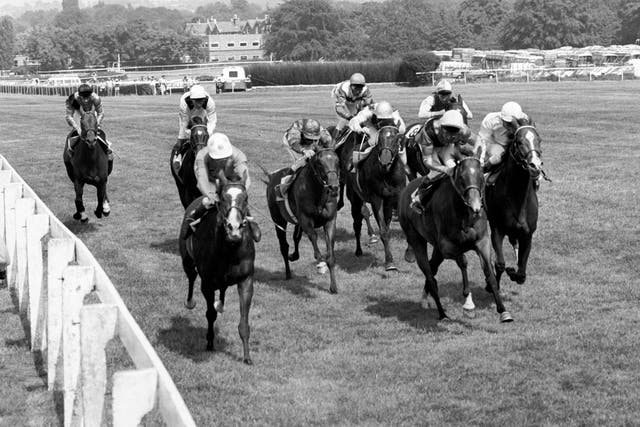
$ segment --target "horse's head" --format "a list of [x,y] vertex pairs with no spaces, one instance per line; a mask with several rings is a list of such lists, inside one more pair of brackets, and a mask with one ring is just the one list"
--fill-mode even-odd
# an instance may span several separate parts
[[482,166],[480,160],[476,157],[467,157],[460,160],[454,170],[452,178],[453,184],[456,190],[464,202],[472,211],[474,215],[478,215],[482,208],[483,204],[485,183]]
[[202,148],[206,146],[208,141],[209,136],[207,127],[201,117],[196,116],[191,120],[190,127],[191,132],[190,137],[190,146],[194,152],[198,152]]
[[218,214],[219,216],[218,223],[223,225],[225,232],[225,237],[228,242],[235,243],[242,241],[244,229],[248,226],[248,195],[244,183],[247,180],[233,181],[229,181],[221,171],[218,176],[219,178],[219,188],[218,193],[220,200],[218,204]]
[[542,162],[541,139],[533,121],[528,117],[524,117],[519,119],[514,119],[515,130],[513,140],[510,146],[510,154],[514,160],[519,166],[528,171],[532,177],[536,177],[542,172]]
[[309,164],[314,176],[323,187],[325,192],[327,192],[329,196],[334,197],[338,196],[339,184],[339,158],[332,148],[324,148],[326,149],[321,149],[310,159]]
[[376,145],[378,152],[378,161],[385,169],[389,169],[393,164],[398,154],[400,144],[401,136],[396,126],[387,125],[380,128],[378,132],[378,140]]
[[92,148],[95,144],[97,139],[98,129],[98,124],[96,115],[92,112],[84,112],[81,117],[80,123],[81,125],[81,140],[87,143]]
[[458,95],[458,98],[451,96],[445,103],[445,110],[456,110],[460,112],[463,118],[464,124],[468,124],[467,112],[463,105],[462,95]]

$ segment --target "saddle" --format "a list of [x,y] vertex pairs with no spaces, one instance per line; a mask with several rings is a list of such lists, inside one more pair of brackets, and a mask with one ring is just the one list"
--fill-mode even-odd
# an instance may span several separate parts
[[292,174],[288,174],[283,176],[279,184],[276,185],[274,189],[275,193],[275,200],[281,214],[287,222],[294,224],[299,223],[291,207],[288,196],[288,189],[294,182],[298,176],[301,169],[299,169]]
[[411,195],[411,205],[414,209],[420,211],[420,214],[434,192],[438,187],[444,180],[449,175],[443,174],[432,179],[422,178],[422,181],[418,187],[414,191]]

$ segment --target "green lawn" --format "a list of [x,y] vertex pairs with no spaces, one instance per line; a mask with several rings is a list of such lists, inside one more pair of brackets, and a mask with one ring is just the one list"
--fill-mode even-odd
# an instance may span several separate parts
[[[392,224],[394,254],[399,273],[384,272],[382,246],[365,247],[365,256],[356,259],[349,209],[339,211],[336,249],[339,295],[328,294],[328,276],[317,276],[310,243],[303,239],[300,260],[292,264],[293,279],[285,282],[283,264],[265,203],[265,189],[257,163],[271,170],[288,165],[289,157],[281,143],[282,132],[297,118],[314,117],[327,126],[335,123],[330,88],[259,89],[246,93],[216,95],[219,129],[248,155],[253,183],[249,191],[253,214],[262,226],[263,240],[257,245],[255,294],[250,315],[252,356],[255,366],[241,364],[242,346],[237,332],[238,314],[237,292],[229,290],[225,313],[217,321],[216,353],[204,352],[206,325],[204,297],[198,292],[195,310],[185,310],[186,282],[177,253],[177,237],[182,211],[168,167],[168,155],[177,133],[177,96],[104,98],[105,128],[118,154],[109,187],[113,215],[100,221],[91,215],[89,225],[74,224],[73,188],[66,176],[61,159],[65,132],[63,97],[0,96],[0,151],[57,215],[88,245],[105,269],[170,372],[198,425],[632,425],[640,418],[640,333],[638,245],[640,238],[637,179],[640,174],[640,120],[640,81],[513,84],[456,85],[475,114],[470,126],[476,131],[484,114],[498,109],[507,100],[519,101],[536,121],[543,140],[544,167],[553,183],[543,182],[540,191],[540,215],[525,286],[503,280],[503,300],[516,322],[500,325],[493,300],[486,291],[476,255],[468,254],[476,314],[472,320],[462,314],[461,276],[454,262],[445,261],[438,275],[442,300],[451,320],[439,323],[436,308],[421,306],[423,278],[416,265],[403,262],[404,238],[397,222]],[[377,85],[372,88],[376,100],[389,99],[409,123],[417,122],[417,110],[430,89]],[[87,211],[95,209],[95,189],[85,191]]]

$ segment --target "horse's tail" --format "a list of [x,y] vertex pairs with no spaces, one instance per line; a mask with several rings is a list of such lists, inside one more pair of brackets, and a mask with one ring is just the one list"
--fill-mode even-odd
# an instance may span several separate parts
[[256,162],[256,165],[261,169],[263,173],[266,177],[266,179],[263,177],[261,177],[261,181],[268,185],[269,184],[270,174],[259,162]]

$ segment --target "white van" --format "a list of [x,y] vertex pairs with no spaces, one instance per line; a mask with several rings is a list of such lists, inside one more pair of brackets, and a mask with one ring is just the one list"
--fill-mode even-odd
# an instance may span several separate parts
[[231,91],[245,91],[251,88],[251,79],[246,76],[244,68],[240,66],[229,66],[223,68],[220,76],[215,78],[216,86],[216,92]]
[[78,75],[59,75],[50,77],[47,81],[48,86],[55,86],[76,87],[80,85],[81,81]]

